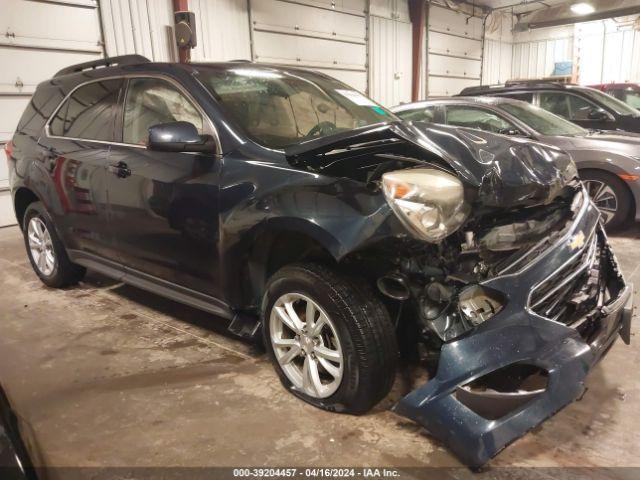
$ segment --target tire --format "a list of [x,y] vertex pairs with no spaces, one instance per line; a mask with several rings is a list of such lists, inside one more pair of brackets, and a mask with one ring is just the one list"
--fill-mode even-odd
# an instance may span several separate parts
[[[267,285],[262,304],[262,321],[265,346],[283,385],[296,396],[317,407],[334,412],[361,414],[368,411],[389,393],[395,379],[398,351],[394,328],[385,307],[364,282],[321,265],[309,263],[286,266],[273,275]],[[303,299],[309,300],[315,305],[314,326],[323,325],[319,333],[310,331],[297,336],[294,330],[287,327],[278,311],[288,313],[287,309],[282,307],[289,299],[294,310],[298,311],[303,333],[309,325],[306,321],[309,302]],[[316,365],[317,375],[309,374],[306,388],[304,382],[305,362]],[[284,347],[276,346],[276,340],[283,343],[283,336],[298,346]],[[342,359],[338,362],[330,360],[338,352]],[[285,363],[287,353],[295,357],[289,363]],[[340,381],[336,380],[336,370],[340,370]],[[314,378],[319,380],[322,387],[317,387]],[[332,357],[326,356],[326,348],[330,351]],[[313,367],[309,366],[307,372],[314,372]],[[294,355],[296,347],[301,352]],[[301,375],[294,375],[296,368]]]
[[[85,268],[71,262],[62,243],[59,238],[52,221],[42,202],[34,202],[27,207],[23,221],[23,231],[26,250],[33,269],[44,284],[54,288],[61,288],[75,284],[83,278],[86,272]],[[37,251],[43,243],[46,249],[38,255]],[[40,243],[37,242],[38,232],[40,236]],[[42,261],[46,263],[38,263]]]
[[630,216],[633,206],[633,199],[631,193],[628,188],[620,178],[608,172],[600,170],[581,170],[580,175],[592,199],[601,212],[607,230],[612,231],[622,226]]

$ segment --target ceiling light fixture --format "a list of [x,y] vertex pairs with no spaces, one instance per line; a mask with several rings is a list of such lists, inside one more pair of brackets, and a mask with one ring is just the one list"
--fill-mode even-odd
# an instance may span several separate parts
[[582,2],[578,3],[572,4],[570,8],[572,12],[578,15],[587,15],[595,12],[595,9],[591,4]]

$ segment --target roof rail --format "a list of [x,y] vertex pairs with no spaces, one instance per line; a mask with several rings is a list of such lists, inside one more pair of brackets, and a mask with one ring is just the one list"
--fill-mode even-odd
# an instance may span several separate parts
[[149,59],[141,55],[124,55],[122,56],[110,57],[98,60],[78,64],[67,67],[57,72],[53,77],[57,77],[73,73],[77,73],[85,70],[94,69],[100,67],[104,67],[129,65],[133,65],[146,63],[150,63]]
[[472,86],[462,89],[458,95],[465,96],[470,95],[474,95],[479,93],[483,93],[493,90],[491,89],[503,88],[505,85],[481,85],[479,86]]
[[535,85],[542,85],[554,87],[560,87],[564,85],[571,84],[570,78],[561,77],[559,78],[548,78],[534,79],[514,80],[510,80],[506,81],[505,86],[528,85],[528,86]]

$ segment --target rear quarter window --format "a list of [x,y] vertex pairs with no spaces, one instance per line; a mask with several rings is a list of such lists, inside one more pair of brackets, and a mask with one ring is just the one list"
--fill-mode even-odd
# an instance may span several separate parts
[[118,100],[119,93],[123,83],[122,78],[92,82],[80,87],[72,93],[70,97],[65,100],[52,119],[49,128],[50,134],[55,136],[95,140],[110,141],[114,140],[114,115]]
[[63,99],[64,95],[58,87],[54,87],[44,84],[38,87],[35,93],[27,105],[18,123],[17,132],[35,136],[40,135],[42,129],[49,118]]

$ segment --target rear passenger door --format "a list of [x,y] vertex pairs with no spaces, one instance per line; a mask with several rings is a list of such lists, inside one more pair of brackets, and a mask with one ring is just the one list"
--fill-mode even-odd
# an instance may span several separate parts
[[52,180],[57,207],[48,210],[62,212],[53,219],[71,256],[81,252],[112,258],[114,254],[113,245],[108,227],[106,180],[106,168],[111,144],[114,140],[116,111],[124,79],[105,79],[92,81],[75,88],[60,105],[45,127],[45,135],[39,139],[39,144],[44,148],[42,154],[42,165]]
[[144,274],[219,298],[218,265],[218,199],[221,162],[216,152],[202,153],[163,152],[147,150],[148,130],[150,126],[177,121],[187,121],[195,125],[199,132],[215,136],[212,125],[185,89],[172,79],[155,77],[129,78],[119,123],[121,139],[112,149],[109,162],[110,173],[107,182],[111,214],[110,225],[114,233],[118,257],[131,275]]

